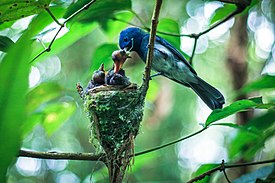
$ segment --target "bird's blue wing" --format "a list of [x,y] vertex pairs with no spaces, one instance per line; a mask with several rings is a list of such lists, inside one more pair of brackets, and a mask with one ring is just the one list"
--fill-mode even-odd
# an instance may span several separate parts
[[175,48],[168,42],[164,39],[158,36],[156,36],[156,41],[167,48],[169,50],[183,62],[188,66],[191,72],[197,75],[196,71],[193,68],[189,63],[179,51]]

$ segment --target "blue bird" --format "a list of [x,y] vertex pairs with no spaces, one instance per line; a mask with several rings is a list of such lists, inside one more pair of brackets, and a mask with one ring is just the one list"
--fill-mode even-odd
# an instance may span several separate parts
[[[182,85],[192,88],[199,97],[204,101],[207,106],[213,110],[222,108],[222,106],[225,102],[223,95],[215,88],[200,78],[192,67],[180,52],[164,39],[158,36],[157,36],[155,41],[154,50],[154,55],[152,63],[152,69],[159,73],[156,75],[161,75],[166,77]],[[132,27],[121,31],[119,39],[119,44],[120,48],[129,51],[133,51],[137,52],[141,59],[145,62],[147,54],[148,48],[149,39],[150,35],[139,28]]]

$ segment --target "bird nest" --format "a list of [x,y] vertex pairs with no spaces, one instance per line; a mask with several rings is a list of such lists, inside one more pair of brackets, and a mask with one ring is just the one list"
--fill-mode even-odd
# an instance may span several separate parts
[[132,146],[133,140],[138,133],[140,124],[143,114],[143,102],[140,97],[141,93],[136,84],[132,84],[128,86],[112,86],[108,85],[106,86],[103,85],[92,89],[88,92],[84,98],[84,105],[89,117],[91,121],[91,139],[93,143],[96,138],[100,145],[107,154],[110,152],[114,154],[124,150],[124,148],[129,148],[129,145]]
[[122,182],[126,169],[130,164],[131,159],[134,155],[134,140],[138,133],[143,114],[144,100],[144,96],[140,88],[138,88],[136,84],[132,84],[127,77],[124,70],[121,67],[127,58],[129,58],[128,54],[123,50],[118,50],[113,52],[112,57],[114,64],[113,68],[106,72],[104,69],[104,64],[101,64],[100,68],[96,71],[94,73],[92,77],[84,91],[80,84],[77,84],[77,90],[84,102],[84,108],[91,122],[90,129],[90,142],[97,147],[105,152],[105,156],[104,161],[108,167],[110,182]]
[[143,114],[144,99],[141,95],[141,91],[134,83],[127,86],[111,85],[103,85],[89,89],[83,97],[84,103],[84,107],[88,114],[88,116],[91,122],[91,142],[105,151],[105,162],[108,168],[109,174],[110,182],[122,182],[127,167],[129,166],[134,155],[134,140],[138,133]]

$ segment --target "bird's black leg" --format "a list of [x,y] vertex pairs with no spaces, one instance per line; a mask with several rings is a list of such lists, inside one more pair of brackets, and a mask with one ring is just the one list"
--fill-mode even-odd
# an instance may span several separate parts
[[160,72],[157,73],[152,75],[151,75],[149,79],[152,80],[152,78],[163,74]]

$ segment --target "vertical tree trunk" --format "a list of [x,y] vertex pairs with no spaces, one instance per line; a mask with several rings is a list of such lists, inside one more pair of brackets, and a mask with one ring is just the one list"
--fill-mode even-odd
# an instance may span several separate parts
[[[231,74],[231,79],[233,87],[233,89],[237,91],[238,90],[247,82],[248,74],[247,51],[248,38],[247,27],[247,15],[242,15],[244,16],[240,16],[235,19],[236,21],[232,29],[231,34],[228,50],[227,57],[227,63],[229,71]],[[240,125],[245,125],[252,116],[253,115],[252,111],[244,111],[246,112],[241,112],[237,114],[237,116],[236,123]],[[238,171],[234,171],[235,176],[238,177],[242,175],[243,174],[247,173],[247,169],[248,168],[244,167],[238,170]],[[244,99],[248,97],[247,95],[241,95],[236,98],[236,100]],[[244,160],[240,160],[241,163]],[[236,175],[236,172],[237,172],[238,175]]]
[[[233,87],[234,90],[238,90],[246,83],[248,75],[247,66],[247,45],[248,41],[247,26],[247,17],[246,15],[239,17],[238,18],[237,16],[235,24],[231,32],[231,37],[228,50],[228,51],[227,61],[229,72],[230,70]],[[237,115],[237,124],[243,125],[246,124],[247,120],[251,118],[252,113],[250,112],[242,112]],[[239,97],[235,99],[237,100],[247,98],[246,94]]]

